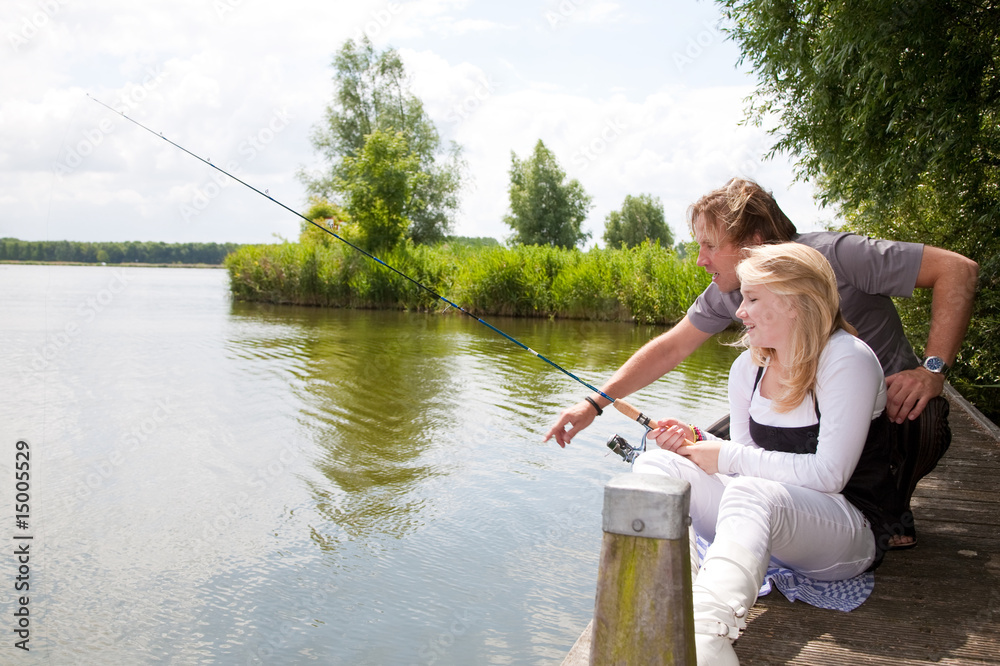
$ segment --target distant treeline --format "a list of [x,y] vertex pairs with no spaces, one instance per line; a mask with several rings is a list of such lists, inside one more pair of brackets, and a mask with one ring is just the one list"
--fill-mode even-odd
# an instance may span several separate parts
[[27,241],[11,238],[1,238],[0,243],[0,260],[16,261],[119,264],[126,263],[171,264],[200,264],[221,265],[227,255],[237,250],[241,245],[234,243],[175,243],[130,241],[126,242],[33,241]]

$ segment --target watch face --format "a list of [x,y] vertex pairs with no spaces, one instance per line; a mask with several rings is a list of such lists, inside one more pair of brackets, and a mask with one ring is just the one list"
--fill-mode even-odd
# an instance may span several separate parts
[[932,356],[925,359],[923,366],[931,372],[939,373],[944,370],[945,364],[941,358]]

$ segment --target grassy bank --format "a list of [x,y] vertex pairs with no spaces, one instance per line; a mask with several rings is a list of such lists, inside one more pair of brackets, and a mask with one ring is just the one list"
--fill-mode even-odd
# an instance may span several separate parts
[[[624,250],[593,249],[587,252],[535,246],[503,247],[472,247],[448,244],[433,247],[406,245],[381,255],[380,259],[450,300],[476,314],[575,318],[648,323],[671,323],[680,319],[698,294],[707,286],[710,277],[689,258],[681,261],[673,251],[650,245]],[[232,294],[239,300],[334,307],[421,310],[439,309],[445,304],[413,283],[342,244],[286,243],[273,245],[244,246],[226,258]]]

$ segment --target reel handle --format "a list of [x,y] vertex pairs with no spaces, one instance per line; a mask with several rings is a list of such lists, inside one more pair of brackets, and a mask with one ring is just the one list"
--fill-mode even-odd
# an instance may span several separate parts
[[[616,399],[613,404],[618,411],[630,419],[636,421],[648,429],[646,430],[652,430],[651,419],[642,413],[635,407],[621,399]],[[685,445],[692,445],[696,443],[685,438]]]

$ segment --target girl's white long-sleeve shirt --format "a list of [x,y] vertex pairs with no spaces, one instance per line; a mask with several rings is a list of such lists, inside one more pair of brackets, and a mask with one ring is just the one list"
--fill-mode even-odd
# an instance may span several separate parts
[[799,454],[765,450],[752,441],[749,428],[749,418],[762,425],[789,427],[809,426],[816,423],[816,413],[811,393],[790,412],[774,412],[771,400],[760,395],[760,383],[753,389],[758,369],[751,360],[749,350],[740,355],[733,364],[729,376],[730,440],[723,443],[718,462],[720,473],[760,477],[804,487],[827,493],[841,493],[853,473],[864,447],[871,421],[883,411],[886,403],[886,390],[883,372],[876,356],[864,342],[841,329],[832,335],[819,360],[815,393],[821,415],[818,443],[815,454]]

